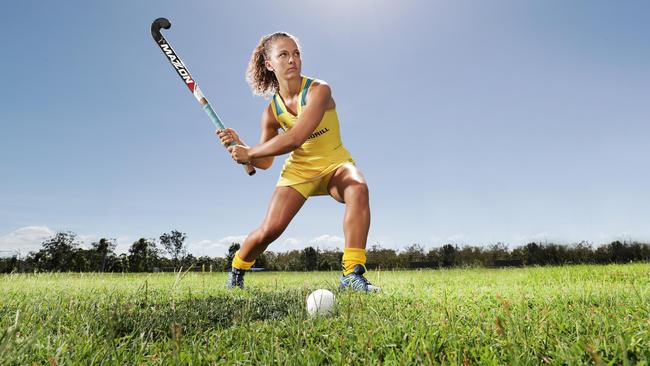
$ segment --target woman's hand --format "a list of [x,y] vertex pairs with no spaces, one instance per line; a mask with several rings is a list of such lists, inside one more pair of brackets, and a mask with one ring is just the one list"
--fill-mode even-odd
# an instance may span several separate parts
[[235,130],[231,128],[227,128],[222,130],[217,128],[216,133],[219,138],[220,138],[221,142],[225,147],[229,146],[231,142],[235,142],[235,144],[239,145],[243,145],[243,144]]
[[245,164],[249,163],[251,159],[249,153],[250,152],[250,148],[242,145],[234,145],[227,148],[229,152],[230,152],[232,157],[236,162],[241,164]]

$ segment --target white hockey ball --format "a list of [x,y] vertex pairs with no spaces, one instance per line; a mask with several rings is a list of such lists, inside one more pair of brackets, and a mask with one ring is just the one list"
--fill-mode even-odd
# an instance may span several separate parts
[[314,291],[307,296],[306,303],[306,309],[309,315],[313,316],[326,315],[330,315],[333,313],[335,301],[335,295],[330,291],[326,289],[319,289]]

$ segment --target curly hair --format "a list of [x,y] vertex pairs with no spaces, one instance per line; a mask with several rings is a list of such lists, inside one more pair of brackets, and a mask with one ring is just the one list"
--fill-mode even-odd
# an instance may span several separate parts
[[270,58],[270,50],[274,41],[280,38],[290,38],[300,47],[298,39],[294,36],[285,32],[277,32],[263,36],[253,51],[246,72],[246,79],[254,95],[268,97],[275,93],[279,87],[278,81],[273,71],[269,71],[265,66],[264,61]]

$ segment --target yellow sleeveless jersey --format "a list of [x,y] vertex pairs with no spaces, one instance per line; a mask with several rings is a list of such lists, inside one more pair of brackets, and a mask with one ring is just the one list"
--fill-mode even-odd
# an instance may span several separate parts
[[[303,144],[292,152],[284,164],[277,186],[289,186],[312,181],[324,177],[346,163],[354,161],[346,148],[342,144],[338,117],[335,107],[326,111],[318,126]],[[299,103],[297,107],[297,116],[288,111],[280,95],[276,92],[271,101],[271,106],[275,117],[285,132],[291,129],[297,121],[302,109],[307,104],[307,93],[314,80],[303,76]]]

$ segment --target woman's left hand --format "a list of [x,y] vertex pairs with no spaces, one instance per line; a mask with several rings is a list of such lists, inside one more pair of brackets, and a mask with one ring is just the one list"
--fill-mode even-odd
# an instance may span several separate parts
[[250,158],[249,153],[250,148],[242,145],[233,145],[235,146],[230,146],[229,145],[228,150],[231,154],[232,158],[238,163],[242,164],[246,164],[250,162]]

